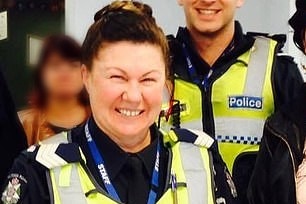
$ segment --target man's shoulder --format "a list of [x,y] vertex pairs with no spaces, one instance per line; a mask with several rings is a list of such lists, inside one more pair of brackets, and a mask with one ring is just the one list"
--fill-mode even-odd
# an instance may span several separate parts
[[289,79],[297,79],[301,80],[301,74],[297,65],[292,56],[282,53],[278,53],[275,59],[273,70],[273,71],[275,75],[281,75],[278,77],[283,78],[281,77],[286,77]]
[[281,64],[288,65],[297,66],[297,65],[294,60],[294,57],[290,56],[289,54],[283,53],[278,53],[276,57],[276,60]]

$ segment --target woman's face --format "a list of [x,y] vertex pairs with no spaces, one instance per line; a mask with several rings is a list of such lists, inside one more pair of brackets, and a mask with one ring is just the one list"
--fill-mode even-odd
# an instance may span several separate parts
[[165,83],[165,62],[160,47],[147,43],[136,43],[125,41],[103,44],[93,61],[92,70],[89,72],[86,68],[84,74],[84,81],[89,94],[92,111],[95,119],[100,128],[107,134],[118,139],[126,139],[138,136],[143,136],[147,135],[149,128],[154,122],[160,113],[162,102],[162,94]]
[[42,76],[43,82],[49,96],[65,98],[70,97],[74,97],[78,95],[82,90],[84,86],[83,85],[81,70],[81,65],[80,61],[69,61],[63,58],[57,54],[52,54],[47,61],[43,71]]

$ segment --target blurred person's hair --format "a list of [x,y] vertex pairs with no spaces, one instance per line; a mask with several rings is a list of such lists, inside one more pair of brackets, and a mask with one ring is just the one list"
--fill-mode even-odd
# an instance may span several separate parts
[[114,1],[97,12],[94,17],[94,22],[91,26],[88,31],[82,47],[82,62],[86,65],[89,70],[91,70],[93,60],[97,55],[100,48],[103,47],[103,43],[113,43],[123,41],[129,41],[135,43],[147,43],[155,45],[161,48],[164,60],[166,64],[166,77],[169,78],[169,49],[167,40],[161,28],[156,23],[155,19],[152,15],[152,10],[150,6],[136,1]]
[[293,40],[295,44],[301,51],[305,53],[305,40],[306,22],[306,0],[296,0],[296,7],[297,9],[294,15],[290,18],[289,22],[290,26],[294,29],[294,33]]
[[[43,73],[49,60],[52,55],[57,55],[63,59],[69,61],[77,61],[81,62],[81,47],[75,40],[68,36],[60,34],[55,34],[57,35],[52,35],[45,38],[43,43],[37,65],[34,70],[33,77],[33,87],[28,99],[29,99],[29,104],[33,107],[41,108],[45,106],[48,99],[48,94],[45,86],[43,80]],[[87,92],[86,92],[85,88],[80,92],[79,97],[80,103],[84,105],[88,105],[89,104]]]

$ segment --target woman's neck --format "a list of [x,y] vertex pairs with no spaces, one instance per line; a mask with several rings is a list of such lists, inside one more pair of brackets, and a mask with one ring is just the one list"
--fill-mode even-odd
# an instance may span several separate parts
[[44,110],[44,114],[47,121],[52,124],[61,127],[67,128],[71,128],[85,121],[88,115],[87,107],[86,107],[79,103],[79,100],[76,98],[64,98],[66,99],[60,98],[49,98],[48,102]]
[[[150,129],[147,130],[140,133],[136,135],[127,135],[117,134],[112,130],[105,126],[104,126],[98,122],[94,119],[97,126],[100,130],[101,130],[115,143],[124,151],[130,153],[135,153],[139,152],[151,144],[151,133]],[[94,114],[93,113],[93,118],[95,118]]]
[[116,138],[111,138],[114,142],[114,139],[117,139],[117,142],[115,141],[120,148],[126,152],[132,153],[136,153],[141,151],[146,148],[146,147],[150,145],[151,141],[151,138],[150,131],[145,135],[147,136],[135,137],[135,138],[131,140],[127,140],[125,141],[121,139],[120,140]]

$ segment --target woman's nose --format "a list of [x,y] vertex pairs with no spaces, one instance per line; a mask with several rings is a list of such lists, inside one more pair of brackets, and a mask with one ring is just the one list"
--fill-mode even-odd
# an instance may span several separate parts
[[141,102],[142,98],[142,93],[140,85],[138,83],[132,82],[134,83],[129,83],[129,84],[126,89],[124,93],[123,94],[123,100],[125,100],[132,103],[137,103]]

